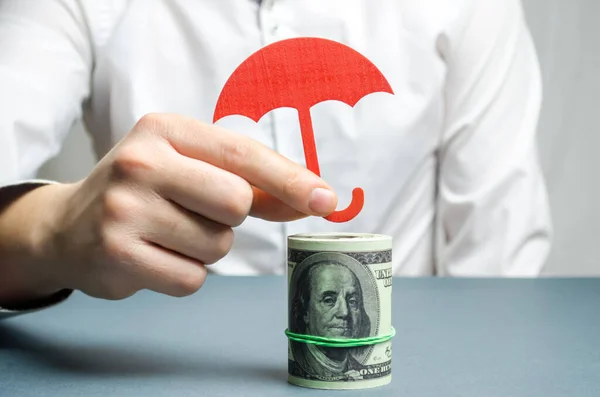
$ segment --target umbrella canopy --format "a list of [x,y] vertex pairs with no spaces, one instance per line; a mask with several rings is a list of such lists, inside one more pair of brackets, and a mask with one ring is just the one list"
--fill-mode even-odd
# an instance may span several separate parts
[[257,122],[267,113],[276,108],[285,107],[293,108],[303,111],[322,101],[335,100],[343,102],[352,107],[363,97],[374,92],[394,93],[385,78],[373,63],[355,50],[343,44],[331,40],[319,38],[295,38],[279,41],[264,47],[250,56],[235,70],[227,81],[218,99],[213,122],[230,115],[243,115]]
[[[385,78],[373,63],[353,49],[341,43],[326,39],[309,37],[288,39],[273,43],[260,49],[245,60],[232,74],[227,81],[218,99],[213,118],[213,122],[230,115],[243,115],[257,122],[267,113],[277,108],[286,107],[297,109],[298,113],[307,168],[320,176],[320,172],[310,112],[312,106],[323,101],[335,100],[343,102],[352,107],[363,97],[374,92],[394,93]],[[362,209],[364,202],[364,191],[360,188],[355,188],[352,193],[352,201],[346,209],[335,212],[324,218],[333,222],[345,222],[354,218]]]

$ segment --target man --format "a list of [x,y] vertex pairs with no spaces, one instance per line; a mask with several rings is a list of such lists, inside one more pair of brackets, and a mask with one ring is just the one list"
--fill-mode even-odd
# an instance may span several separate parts
[[[292,300],[290,331],[299,334],[305,334],[333,338],[361,338],[370,336],[370,320],[365,310],[362,289],[358,278],[354,272],[341,262],[330,260],[313,263],[303,270],[297,281],[297,289]],[[295,342],[291,342],[294,363],[290,373],[303,378],[316,378],[325,379],[350,377],[358,380],[359,372],[364,367],[353,356],[348,348],[331,348]]]
[[[144,288],[178,297],[191,294],[203,285],[208,265],[217,274],[284,273],[285,235],[309,231],[352,231],[384,233],[394,236],[394,275],[468,275],[535,276],[540,272],[549,249],[551,229],[545,187],[537,156],[535,133],[541,95],[539,68],[519,0],[434,0],[342,0],[322,1],[248,0],[180,1],[4,0],[0,2],[0,203],[0,306],[31,309],[62,300],[74,289],[105,299],[123,299]],[[360,100],[354,107],[330,100],[311,109],[322,179],[305,169],[297,113],[287,108],[274,110],[256,123],[241,116],[229,116],[213,126],[211,121],[218,95],[228,77],[245,58],[268,43],[299,36],[323,37],[346,44],[370,59],[388,80],[395,95],[376,93]],[[82,115],[101,159],[89,176],[72,184],[33,180],[40,165],[57,152],[73,121]],[[363,212],[351,222],[333,224],[321,218],[350,202],[350,192],[358,185],[366,192]],[[326,84],[306,76],[308,84]]]

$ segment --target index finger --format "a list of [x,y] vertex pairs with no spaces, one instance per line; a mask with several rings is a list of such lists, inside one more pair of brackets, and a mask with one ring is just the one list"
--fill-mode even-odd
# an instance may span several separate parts
[[330,186],[321,178],[311,171],[253,139],[215,125],[206,124],[194,119],[178,116],[168,115],[166,119],[172,121],[165,125],[166,133],[165,137],[174,149],[182,155],[204,161],[241,177],[260,189],[300,212],[309,215],[326,216],[335,211],[337,204],[337,197]]

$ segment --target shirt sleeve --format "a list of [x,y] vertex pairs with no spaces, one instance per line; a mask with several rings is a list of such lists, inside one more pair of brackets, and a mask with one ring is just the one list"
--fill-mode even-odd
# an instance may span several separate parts
[[[16,187],[23,193],[43,184],[53,182],[34,179],[40,166],[58,153],[74,121],[81,116],[82,104],[89,95],[90,79],[93,61],[93,53],[85,18],[77,0],[1,0],[0,8],[0,203],[18,197],[14,194]],[[13,308],[0,308],[0,318],[40,309],[66,299],[71,291],[64,291],[47,299],[34,302],[28,302]]]
[[453,276],[535,276],[540,274],[551,246],[552,228],[545,183],[538,156],[536,133],[542,94],[540,70],[533,42],[526,24],[520,0],[467,0],[468,4],[457,23],[440,40],[440,52],[447,63],[445,124],[439,156],[439,178],[436,229],[436,261],[438,274]]
[[34,178],[41,165],[58,153],[66,136],[75,120],[81,116],[82,104],[89,94],[93,58],[91,44],[85,19],[77,1],[72,0],[2,0],[0,4],[0,88],[0,186],[21,180]]
[[74,291],[66,289],[60,291],[55,294],[38,300],[26,302],[10,307],[0,307],[0,320],[19,315],[33,312],[45,309],[65,301]]

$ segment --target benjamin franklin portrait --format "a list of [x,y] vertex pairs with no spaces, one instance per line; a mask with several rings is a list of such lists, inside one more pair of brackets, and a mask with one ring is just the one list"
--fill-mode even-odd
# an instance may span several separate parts
[[[343,253],[317,253],[307,258],[295,268],[290,285],[290,311],[289,326],[290,332],[335,338],[361,338],[375,335],[372,320],[365,309],[365,289],[362,285],[371,281],[370,273],[357,261]],[[297,342],[290,342],[294,361],[290,372],[306,378],[335,379],[345,378],[352,379],[360,379],[360,370],[365,368],[359,359],[364,359],[364,348],[348,348],[326,347]],[[376,294],[375,287],[369,285],[369,295]],[[376,298],[367,296],[372,301]],[[362,270],[361,275],[356,274]]]

